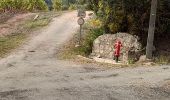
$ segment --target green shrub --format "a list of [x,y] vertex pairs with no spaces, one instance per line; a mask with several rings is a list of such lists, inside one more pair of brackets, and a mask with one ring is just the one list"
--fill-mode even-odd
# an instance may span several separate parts
[[62,10],[68,10],[69,8],[69,6],[67,5],[63,5],[62,8]]
[[90,4],[88,3],[86,4],[84,4],[84,8],[87,10],[91,10],[92,8]]
[[26,38],[26,34],[20,33],[13,33],[13,35],[8,36],[4,37],[0,37],[0,57],[4,57],[7,53],[11,52],[11,50],[16,48],[17,47],[21,44],[22,44],[24,39]]
[[62,8],[62,1],[60,0],[53,0],[53,6],[55,10],[61,10]]
[[0,11],[1,13],[7,11],[13,12],[18,11],[29,11],[42,10],[46,10],[47,8],[46,4],[45,4],[44,0],[1,0],[0,3]]
[[167,56],[160,56],[156,58],[155,61],[156,63],[161,64],[168,64],[170,62],[170,58]]
[[28,3],[27,10],[31,11],[36,10],[46,10],[47,8],[46,4],[45,4],[44,0],[28,0],[27,3]]
[[77,5],[75,4],[70,4],[69,9],[70,10],[76,10],[77,9]]
[[84,56],[86,56],[90,55],[91,51],[92,53],[93,41],[101,35],[103,35],[104,31],[102,28],[96,28],[91,30],[90,30],[88,34],[87,32],[87,34],[83,40],[82,42],[82,46],[81,46],[77,48],[75,48],[75,51],[79,52],[77,53]]
[[[151,0],[89,0],[91,6],[93,10],[103,22],[103,25],[106,33],[111,33],[115,34],[117,32],[127,32],[133,35],[135,35],[139,36],[140,40],[144,47],[146,44],[146,43],[148,35],[148,29],[150,13],[151,4]],[[168,30],[170,26],[170,15],[169,10],[170,12],[170,7],[169,0],[158,0],[157,18],[156,21],[155,40],[155,41],[159,41],[160,37],[162,37],[162,39],[168,37],[166,36],[170,37],[170,35],[168,35],[170,31],[170,30]]]

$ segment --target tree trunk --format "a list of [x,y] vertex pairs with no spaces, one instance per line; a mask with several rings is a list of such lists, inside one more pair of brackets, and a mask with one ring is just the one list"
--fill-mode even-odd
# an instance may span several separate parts
[[146,51],[146,56],[148,59],[152,59],[153,49],[154,34],[155,30],[155,24],[156,18],[157,4],[157,0],[152,0],[151,5],[151,10],[150,19],[149,26],[148,37]]

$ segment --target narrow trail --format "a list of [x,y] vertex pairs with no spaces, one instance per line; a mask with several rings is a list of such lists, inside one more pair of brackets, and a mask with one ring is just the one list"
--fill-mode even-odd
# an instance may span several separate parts
[[18,50],[7,57],[0,60],[0,100],[169,100],[170,96],[170,66],[148,67],[127,68],[117,69],[113,68],[109,69],[88,64],[89,65],[78,65],[72,62],[58,60],[55,55],[59,47],[72,36],[76,32],[78,28],[77,21],[77,13],[75,11],[66,13],[61,16],[54,18],[53,22],[41,32],[35,36],[27,43],[22,47]]

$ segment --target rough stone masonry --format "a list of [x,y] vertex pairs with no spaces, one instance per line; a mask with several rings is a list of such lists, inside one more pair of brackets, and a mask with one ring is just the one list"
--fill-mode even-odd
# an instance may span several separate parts
[[121,50],[121,54],[120,59],[122,61],[125,63],[127,63],[131,58],[131,60],[135,60],[139,59],[141,53],[140,51],[142,47],[140,43],[137,41],[139,40],[137,36],[134,36],[127,33],[118,33],[116,34],[105,34],[101,36],[100,36],[95,40],[93,44],[93,48],[91,56],[93,57],[97,57],[107,59],[113,59],[114,45],[116,41],[116,40],[120,40],[122,42],[123,46]]

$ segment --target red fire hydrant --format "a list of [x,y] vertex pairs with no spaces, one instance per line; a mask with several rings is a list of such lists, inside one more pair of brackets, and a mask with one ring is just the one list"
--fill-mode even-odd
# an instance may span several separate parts
[[114,58],[117,63],[118,61],[120,56],[120,52],[122,45],[121,41],[119,40],[118,39],[114,45],[115,50],[114,53]]

